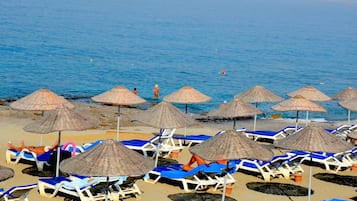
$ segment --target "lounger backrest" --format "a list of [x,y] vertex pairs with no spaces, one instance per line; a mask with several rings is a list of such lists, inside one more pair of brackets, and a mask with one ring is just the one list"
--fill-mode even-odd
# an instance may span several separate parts
[[162,129],[160,135],[161,133],[161,138],[171,138],[174,134],[176,130],[176,128],[171,128],[173,129]]
[[14,186],[9,189],[5,192],[0,195],[0,200],[4,200],[5,195],[10,200],[20,198],[26,198],[28,194],[33,188],[37,187],[37,186],[36,182],[35,184],[31,184],[22,186]]

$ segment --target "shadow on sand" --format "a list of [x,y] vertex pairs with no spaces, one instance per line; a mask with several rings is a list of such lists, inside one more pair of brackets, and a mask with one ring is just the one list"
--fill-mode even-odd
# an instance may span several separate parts
[[[201,193],[195,192],[197,193],[181,193],[168,195],[168,198],[174,201],[188,201],[186,200],[195,201],[214,201],[221,200],[222,196],[221,194],[202,193]],[[237,200],[226,196],[225,199],[227,201],[235,201]]]
[[[308,194],[308,189],[304,187],[290,184],[279,183],[273,182],[251,182],[246,184],[246,185],[248,189],[268,194],[280,195],[289,196],[287,197],[296,196],[307,196]],[[311,194],[313,194],[313,190],[312,189]]]
[[349,186],[353,187],[357,187],[357,176],[338,175],[337,174],[327,173],[326,173],[318,173],[314,175],[312,175],[316,178],[325,181],[341,185]]

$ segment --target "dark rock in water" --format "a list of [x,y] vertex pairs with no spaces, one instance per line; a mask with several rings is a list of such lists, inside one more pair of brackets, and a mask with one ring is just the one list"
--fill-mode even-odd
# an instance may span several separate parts
[[[289,196],[307,196],[308,194],[308,189],[304,187],[299,186],[290,184],[277,183],[273,182],[251,182],[246,184],[246,185],[248,189],[268,194],[280,195]],[[311,191],[311,194],[313,194],[313,191]]]
[[341,185],[349,186],[353,187],[357,187],[357,176],[338,175],[337,174],[327,173],[326,173],[318,173],[314,175],[312,175],[316,178],[325,181]]
[[[216,201],[221,200],[222,196],[221,194],[200,193],[197,192],[195,193],[181,193],[168,195],[168,198],[174,201],[189,201],[187,200],[194,201]],[[226,196],[225,199],[227,201],[235,201],[237,200]]]

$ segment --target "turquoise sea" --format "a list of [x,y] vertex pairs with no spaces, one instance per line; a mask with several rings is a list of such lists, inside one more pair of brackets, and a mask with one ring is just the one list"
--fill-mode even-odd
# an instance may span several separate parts
[[[13,100],[26,95],[40,88],[47,88],[59,94],[77,101],[90,102],[89,98],[112,88],[117,85],[123,85],[130,89],[136,87],[141,97],[150,100],[153,95],[152,91],[155,84],[160,85],[160,99],[185,85],[190,85],[213,98],[209,103],[188,106],[191,113],[206,112],[216,108],[225,100],[229,101],[236,95],[256,85],[261,85],[285,98],[287,93],[308,85],[312,85],[331,97],[348,86],[357,87],[357,0],[219,0],[179,0],[109,0],[97,1],[93,0],[59,1],[25,0],[0,0],[0,99]],[[338,106],[336,101],[321,103],[329,113],[310,113],[310,117],[331,120],[345,120],[347,112]],[[275,112],[269,108],[276,103],[267,103],[260,106],[268,115]],[[281,113],[286,118],[293,118],[296,113]],[[218,75],[223,68],[227,70],[227,76]],[[352,114],[352,119],[357,119],[357,114]]]

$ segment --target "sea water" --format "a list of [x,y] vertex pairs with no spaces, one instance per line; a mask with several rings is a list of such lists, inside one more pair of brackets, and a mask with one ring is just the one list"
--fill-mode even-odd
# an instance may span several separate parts
[[[108,0],[98,1],[92,0],[58,1],[24,0],[0,0],[0,99],[13,100],[24,96],[40,88],[46,88],[73,100],[89,102],[91,97],[121,84],[131,90],[135,87],[139,90],[138,95],[152,101],[154,84],[158,84],[160,88],[160,100],[185,85],[190,85],[212,98],[208,103],[189,105],[189,113],[203,113],[217,108],[224,100],[229,101],[236,95],[256,85],[261,85],[286,99],[288,93],[310,84],[330,96],[350,86],[357,88],[357,0],[351,0],[226,0],[219,1],[211,0],[181,1],[167,0]],[[327,109],[328,113],[310,113],[309,117],[330,120],[342,120],[347,118],[347,111],[338,106],[337,101],[320,103]],[[258,106],[268,115],[275,113],[270,107],[277,103],[263,103]],[[287,118],[294,118],[295,112],[281,114]],[[219,74],[224,69],[228,73],[224,76]],[[357,119],[356,114],[352,113],[352,118]]]

